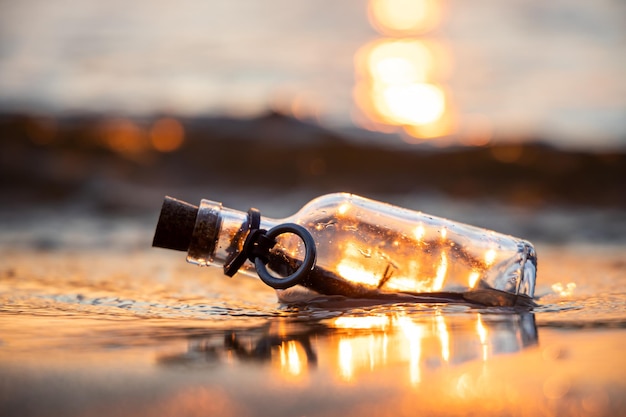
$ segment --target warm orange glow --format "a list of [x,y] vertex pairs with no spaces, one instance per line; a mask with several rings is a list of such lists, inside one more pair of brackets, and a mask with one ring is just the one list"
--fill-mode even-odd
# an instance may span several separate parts
[[[434,262],[430,259],[423,259],[418,252],[406,254],[412,258],[406,261],[407,267],[401,270],[397,269],[384,258],[384,253],[376,251],[366,250],[351,242],[344,243],[340,246],[342,255],[335,268],[338,273],[347,281],[372,288],[378,288],[384,291],[396,291],[429,292],[440,291],[445,287],[450,267],[449,252],[445,249],[449,246],[446,243],[448,233],[446,228],[441,228],[439,231],[442,250],[436,255],[438,259]],[[417,244],[428,245],[428,242],[420,242],[426,232],[424,226],[419,225],[412,231],[417,240]],[[476,271],[469,276],[470,286],[473,286],[481,274]],[[391,244],[401,245],[401,242],[397,241]]]
[[[384,290],[399,291],[427,292],[438,291],[443,288],[448,270],[448,258],[446,252],[441,252],[437,266],[428,264],[422,268],[418,259],[412,260],[408,262],[409,267],[400,275],[396,272],[389,277],[381,288]],[[385,271],[379,260],[380,256],[373,256],[371,252],[365,252],[356,245],[348,241],[343,248],[343,255],[336,267],[337,272],[345,279],[353,283],[378,288],[383,278],[389,271]]]
[[342,215],[346,214],[350,207],[351,206],[347,203],[343,203],[338,209],[338,213],[341,215]]
[[497,254],[495,250],[494,249],[490,249],[486,251],[485,256],[485,262],[486,266],[491,266],[494,262]]
[[456,122],[454,118],[449,105],[446,100],[446,106],[445,111],[440,118],[430,123],[419,125],[404,125],[403,130],[411,137],[405,140],[410,143],[416,142],[412,138],[414,138],[418,140],[438,138],[452,134],[456,129]]
[[345,381],[352,381],[358,372],[367,370],[371,371],[387,363],[387,352],[388,338],[386,333],[375,333],[369,332],[369,334],[356,336],[341,336],[339,340],[337,354],[339,378]]
[[437,335],[439,339],[441,346],[441,356],[444,361],[448,362],[450,358],[450,336],[448,332],[444,317],[439,313],[435,317],[437,331]]
[[[401,369],[406,369],[411,385],[415,386],[424,381],[423,372],[431,372],[431,365],[422,370],[423,364],[449,363],[457,366],[460,361],[472,360],[477,356],[488,362],[494,341],[490,339],[490,320],[484,321],[482,314],[477,314],[460,327],[454,325],[448,326],[450,318],[438,311],[425,322],[408,316],[400,312],[389,316],[357,317],[350,316],[331,319],[330,327],[356,331],[339,333],[336,349],[336,375],[341,381],[354,382],[360,380],[362,373],[374,371],[389,364],[402,364]],[[519,343],[517,335],[512,342]]]
[[406,277],[400,276],[391,278],[386,284],[386,288],[397,291],[427,292],[430,292],[434,290],[433,285],[433,281],[426,278],[422,279],[416,279],[416,277],[419,277],[418,272],[410,271],[410,276]]
[[443,287],[448,267],[448,262],[447,257],[445,252],[441,252],[441,256],[439,265],[438,265],[436,274],[435,279],[433,283],[432,290],[435,291],[440,291]]
[[345,316],[347,317],[340,317],[336,318],[333,322],[333,326],[337,328],[358,329],[383,329],[390,325],[390,317],[386,316],[369,316],[351,317]]
[[364,70],[364,74],[376,83],[384,85],[407,85],[418,82],[423,82],[435,75],[437,69],[435,61],[437,55],[441,55],[441,52],[437,53],[436,44],[415,39],[382,39],[364,47],[358,55]]
[[[347,243],[345,247],[341,262],[337,266],[337,272],[347,280],[352,282],[376,287],[378,284],[381,278],[371,267],[364,264],[362,260],[364,257],[364,252],[356,245],[352,243]],[[367,259],[371,259],[371,254],[364,258]]]
[[441,43],[416,37],[433,29],[439,25],[442,15],[442,6],[439,0],[370,0],[368,8],[369,19],[373,27],[388,38],[381,39],[364,46],[356,55],[357,84],[354,90],[355,102],[368,120],[354,117],[363,128],[388,132],[390,126],[397,126],[395,132],[404,130],[403,140],[410,143],[420,140],[448,136],[456,130],[456,122],[451,109],[449,92],[439,83],[447,77],[452,66],[448,49]]
[[341,378],[347,381],[351,380],[353,375],[354,368],[352,346],[350,339],[342,338],[339,342],[338,349],[338,353],[339,369]]
[[389,35],[402,35],[423,33],[433,29],[439,24],[442,14],[442,8],[441,3],[437,0],[372,0],[369,2],[368,15],[372,26],[382,33]]
[[463,126],[462,131],[460,134],[460,140],[464,145],[473,146],[485,146],[490,142],[493,136],[493,125],[491,121],[487,116],[479,114],[465,114],[462,121]]
[[480,313],[478,315],[476,325],[476,331],[479,337],[480,342],[482,347],[482,358],[484,362],[488,359],[487,330],[482,321]]
[[416,385],[421,382],[421,370],[420,368],[422,352],[422,341],[425,336],[425,331],[423,325],[415,323],[409,317],[399,317],[397,320],[397,325],[402,331],[409,343],[409,371],[411,384]]
[[301,358],[295,341],[291,341],[287,342],[283,342],[279,348],[280,352],[280,356],[281,370],[286,373],[293,376],[298,376],[302,374],[303,370],[303,362]]
[[100,131],[105,144],[114,151],[124,154],[138,154],[143,152],[147,149],[148,143],[146,133],[136,124],[133,121],[125,119],[112,120],[107,122],[101,127]]
[[447,71],[448,60],[443,58],[446,54],[443,48],[434,42],[415,39],[383,39],[365,46],[357,54],[355,59],[359,81],[354,93],[356,102],[368,117],[380,124],[404,126],[409,134],[416,137],[427,138],[442,136],[450,133],[452,122],[449,114],[448,94],[442,86],[429,80]]
[[425,229],[423,225],[421,224],[420,224],[415,228],[414,233],[416,240],[421,241],[423,238],[425,234]]
[[571,296],[576,288],[576,284],[574,282],[570,282],[566,284],[561,284],[563,283],[560,282],[556,283],[551,286],[552,290],[562,297],[566,297]]
[[445,97],[442,89],[433,84],[425,83],[414,83],[406,85],[392,85],[384,87],[380,89],[375,89],[375,94],[377,99],[375,103],[377,110],[385,117],[387,121],[400,125],[424,125],[432,123],[441,118],[445,110]]
[[364,266],[355,261],[348,259],[343,259],[337,266],[337,270],[341,276],[350,282],[372,286],[376,287],[381,279],[369,270]]
[[478,271],[474,271],[470,273],[468,281],[469,288],[474,288],[477,282],[480,277],[480,273]]
[[171,152],[179,148],[182,144],[184,140],[184,129],[181,124],[177,120],[170,118],[162,118],[155,122],[150,131],[150,138],[152,145],[157,151],[164,152]]

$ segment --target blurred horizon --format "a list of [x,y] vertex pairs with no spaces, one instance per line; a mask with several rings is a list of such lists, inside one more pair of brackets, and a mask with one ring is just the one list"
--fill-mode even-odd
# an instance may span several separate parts
[[[337,2],[293,2],[282,0],[236,2],[185,0],[177,3],[138,1],[130,3],[113,0],[57,1],[26,0],[0,3],[0,113],[44,114],[54,117],[87,113],[136,117],[164,114],[180,117],[226,116],[245,119],[274,111],[336,129],[355,127],[398,135],[407,143],[479,145],[538,140],[566,149],[624,149],[626,145],[626,20],[626,5],[613,0],[540,2],[536,0],[501,3],[494,0],[473,2],[429,0],[356,0]],[[161,129],[178,129],[172,120]]]

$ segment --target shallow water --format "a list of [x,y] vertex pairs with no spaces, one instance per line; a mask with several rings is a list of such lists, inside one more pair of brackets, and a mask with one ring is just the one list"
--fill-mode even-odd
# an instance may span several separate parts
[[539,306],[531,311],[475,307],[457,304],[403,304],[369,305],[332,301],[293,307],[280,306],[273,291],[258,281],[246,277],[227,278],[216,268],[200,269],[184,262],[184,253],[149,248],[154,219],[38,214],[32,212],[32,223],[17,225],[4,215],[0,274],[0,416],[201,415],[272,416],[431,415],[617,415],[626,411],[626,362],[622,350],[626,335],[626,263],[621,240],[574,239],[566,244],[538,240],[539,270],[537,290]]

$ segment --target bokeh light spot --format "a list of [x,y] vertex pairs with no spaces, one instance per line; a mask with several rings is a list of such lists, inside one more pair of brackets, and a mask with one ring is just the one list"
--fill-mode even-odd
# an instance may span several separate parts
[[388,35],[417,34],[426,32],[432,29],[438,25],[441,19],[442,9],[441,3],[437,0],[371,0],[368,9],[368,16],[373,27],[383,34]]
[[178,121],[172,118],[161,118],[154,123],[150,131],[150,138],[152,146],[159,152],[171,152],[179,148],[184,141],[184,128]]
[[116,119],[107,121],[100,129],[104,143],[111,149],[116,152],[127,155],[134,155],[139,154],[145,151],[147,147],[147,138],[145,132],[137,124],[130,120],[126,119]]

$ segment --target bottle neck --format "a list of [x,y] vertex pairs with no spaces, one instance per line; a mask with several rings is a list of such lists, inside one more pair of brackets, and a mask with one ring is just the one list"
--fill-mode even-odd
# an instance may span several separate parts
[[[241,251],[249,229],[249,218],[246,212],[223,207],[221,203],[208,200],[202,200],[197,213],[196,221],[188,251],[187,262],[203,266],[211,265],[221,267],[227,263]],[[260,229],[269,229],[278,224],[277,220],[261,217]],[[254,268],[251,263],[247,262],[240,271],[254,274]]]

